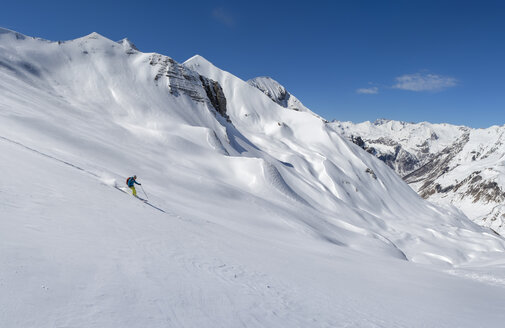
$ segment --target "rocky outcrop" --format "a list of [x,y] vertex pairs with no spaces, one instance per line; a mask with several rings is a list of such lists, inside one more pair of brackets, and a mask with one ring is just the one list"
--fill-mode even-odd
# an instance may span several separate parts
[[149,64],[157,68],[154,80],[157,84],[164,83],[171,94],[177,96],[183,94],[188,96],[195,101],[206,103],[229,122],[231,122],[230,118],[227,114],[226,102],[226,98],[222,89],[219,83],[198,74],[185,66],[178,63],[169,57],[157,54],[153,54],[149,59]]
[[[350,140],[357,145],[371,154],[377,157],[402,176],[407,174],[417,169],[422,166],[423,161],[426,157],[422,152],[419,154],[414,154],[404,149],[401,144],[387,138],[381,138],[373,140],[369,140],[365,141],[361,136],[350,135]],[[389,151],[380,150],[372,145],[384,145],[389,147]]]
[[377,177],[375,173],[372,169],[368,168],[364,171],[369,174],[375,179],[377,179]]
[[457,140],[449,147],[447,147],[439,153],[431,157],[429,161],[418,169],[403,177],[404,180],[408,183],[416,183],[422,181],[423,185],[418,191],[422,195],[427,187],[428,189],[434,182],[438,178],[450,170],[450,163],[462,150],[465,145],[469,140],[469,133],[465,133],[462,137]]
[[461,188],[464,196],[471,197],[474,203],[481,202],[489,203],[490,202],[503,203],[505,200],[505,193],[500,187],[497,182],[487,180],[483,178],[479,171],[473,173],[465,179],[454,186],[453,191],[458,192]]
[[328,121],[313,112],[305,106],[303,104],[300,100],[287,91],[287,89],[278,82],[273,79],[269,77],[259,77],[252,79],[248,80],[247,83],[261,91],[273,101],[282,107],[292,110],[302,112],[306,112],[311,114],[317,117],[323,121],[323,122],[328,123]]
[[157,84],[161,83],[165,83],[168,88],[170,93],[176,96],[182,93],[190,97],[194,100],[199,102],[203,102],[207,99],[206,94],[203,88],[198,74],[179,64],[169,57],[157,54],[155,54],[150,57],[149,64],[157,68],[157,72],[154,78]]
[[261,91],[276,103],[285,108],[291,109],[296,111],[300,111],[303,106],[300,101],[296,102],[290,101],[293,96],[280,84],[276,81],[269,77],[258,77],[248,81],[249,84],[255,87]]
[[118,44],[122,45],[125,51],[128,55],[131,55],[139,53],[139,51],[137,47],[129,39],[125,38],[119,41],[118,40]]
[[229,122],[231,121],[227,113],[227,107],[226,109],[227,102],[222,88],[218,82],[207,78],[201,75],[199,76],[200,80],[206,93],[209,100],[212,105],[216,110],[222,116]]

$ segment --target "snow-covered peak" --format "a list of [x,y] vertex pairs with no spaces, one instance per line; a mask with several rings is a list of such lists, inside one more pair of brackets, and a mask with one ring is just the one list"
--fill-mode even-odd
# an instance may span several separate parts
[[182,64],[189,67],[192,66],[203,66],[207,67],[211,69],[217,69],[217,67],[212,63],[204,57],[198,54],[195,55],[188,59]]
[[21,33],[16,32],[9,29],[4,28],[0,27],[0,35],[3,34],[20,34],[21,36]]
[[118,43],[96,32],[91,32],[93,33],[75,39],[63,42],[63,43],[68,44],[79,44],[81,47],[88,48],[87,50],[92,50],[92,51],[96,50],[101,51],[107,50],[107,48],[115,48],[115,47],[119,48]]
[[93,32],[80,38],[77,39],[104,39],[112,41],[112,40],[109,39],[96,32]]
[[127,38],[125,38],[121,40],[116,43],[121,44],[126,52],[132,54],[136,52],[139,52],[139,49],[135,46],[136,45]]
[[271,77],[257,77],[246,81],[250,84],[254,86],[259,89],[267,95],[273,100],[279,103],[285,107],[287,107],[287,103],[286,99],[285,99],[288,93],[286,89],[279,83]]
[[379,125],[377,126],[384,125],[393,124],[405,126],[405,125],[409,123],[402,121],[397,121],[389,119],[381,118],[377,119],[372,123],[375,125]]
[[270,77],[257,77],[246,81],[251,85],[259,89],[275,102],[283,107],[297,111],[311,112],[308,108],[303,105],[300,100],[299,100],[287,91],[285,87],[275,80]]
[[3,28],[0,27],[0,37],[3,38],[8,37],[12,39],[19,40],[23,40],[27,38],[25,35],[18,32]]

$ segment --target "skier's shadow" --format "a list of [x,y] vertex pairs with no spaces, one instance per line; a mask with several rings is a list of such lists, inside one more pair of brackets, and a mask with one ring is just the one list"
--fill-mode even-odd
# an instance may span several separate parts
[[150,206],[155,209],[161,212],[166,213],[164,210],[153,205],[148,202],[145,202],[145,204]]
[[[144,202],[144,204],[145,204],[161,212],[166,213],[163,209],[159,208],[148,202],[149,201],[140,197],[136,196],[136,198]],[[130,194],[116,185],[114,185],[114,188],[126,194]]]

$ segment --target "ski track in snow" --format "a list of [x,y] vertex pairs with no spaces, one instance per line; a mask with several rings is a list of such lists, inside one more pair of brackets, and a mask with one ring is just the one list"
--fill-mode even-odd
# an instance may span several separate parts
[[[16,141],[0,136],[0,140],[14,144],[24,148],[39,155],[64,164],[75,169],[87,174],[96,178],[100,178],[100,176],[88,170],[82,168],[67,161],[59,159],[55,157],[36,150]],[[161,212],[177,218],[182,220],[186,220],[179,215],[166,211],[152,204],[148,201],[144,203],[144,204],[152,208]],[[121,188],[114,184],[114,188],[120,191],[129,195],[129,193]]]
[[63,160],[55,158],[56,157],[51,156],[24,145],[23,144],[13,140],[0,136],[1,140],[15,144],[24,148],[40,155],[46,157],[64,164],[69,166],[86,173],[90,175],[98,178],[99,176],[78,166],[75,165]]

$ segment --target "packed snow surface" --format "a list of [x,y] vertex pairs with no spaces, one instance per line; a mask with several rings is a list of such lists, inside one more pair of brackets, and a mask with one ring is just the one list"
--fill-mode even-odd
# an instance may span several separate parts
[[[434,205],[423,200],[386,165],[347,140],[310,112],[286,110],[255,87],[197,56],[180,65],[168,57],[140,52],[127,39],[116,43],[95,33],[68,42],[53,42],[28,37],[12,31],[0,30],[0,169],[3,174],[0,191],[0,322],[7,327],[501,327],[505,321],[505,240],[468,220],[465,215],[453,208]],[[221,116],[206,97],[205,80],[217,82],[225,95],[228,120]],[[137,192],[147,203],[131,197],[123,182],[134,173],[138,176]]]

